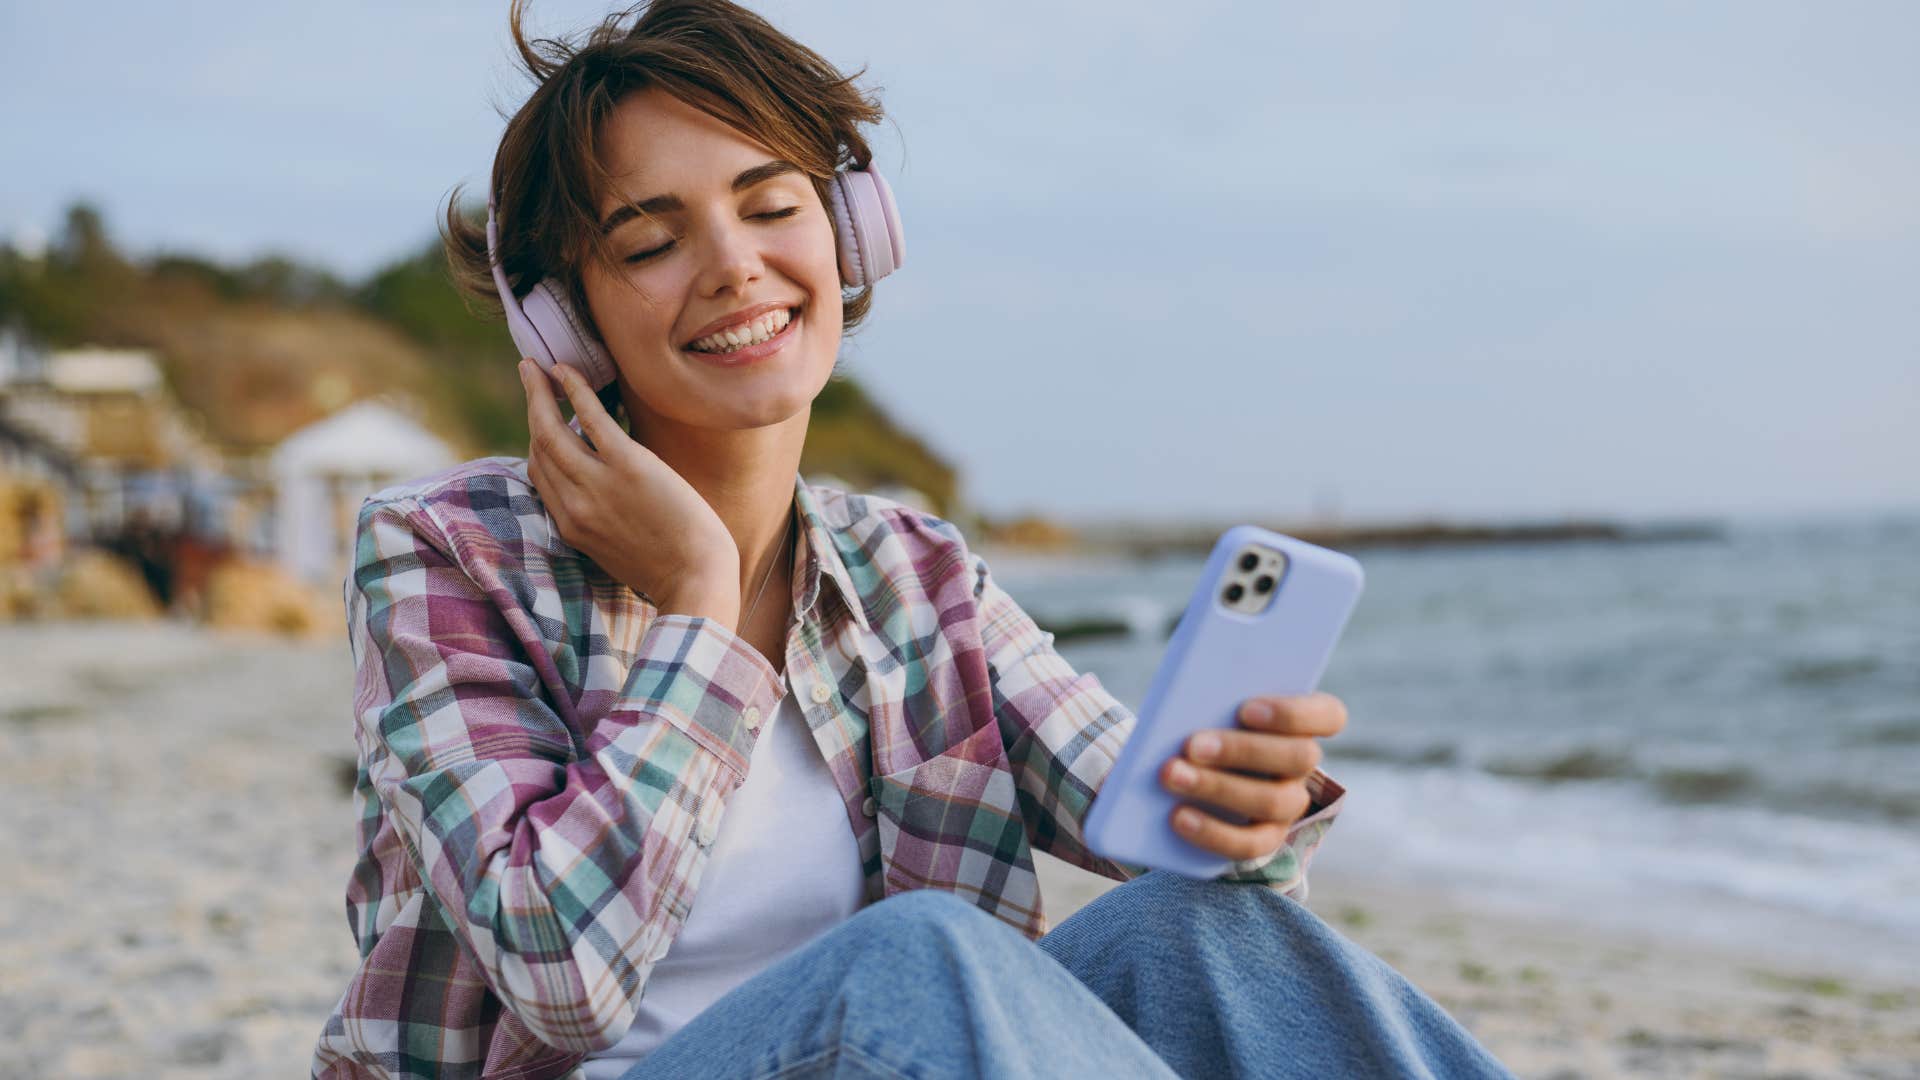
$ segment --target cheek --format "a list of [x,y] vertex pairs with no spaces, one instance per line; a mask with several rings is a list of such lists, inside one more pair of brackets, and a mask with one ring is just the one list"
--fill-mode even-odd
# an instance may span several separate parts
[[589,284],[586,291],[597,324],[610,339],[644,338],[669,332],[671,325],[663,300],[685,286],[669,272],[649,272],[645,269],[630,269],[621,276]]
[[830,217],[824,215],[815,219],[816,225],[802,236],[804,250],[799,255],[807,269],[810,281],[816,290],[832,290],[837,294],[839,283],[838,256],[835,231]]

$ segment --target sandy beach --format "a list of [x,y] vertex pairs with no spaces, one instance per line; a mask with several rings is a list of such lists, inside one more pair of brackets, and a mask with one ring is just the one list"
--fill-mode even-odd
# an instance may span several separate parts
[[[302,1076],[315,1035],[355,962],[340,896],[351,856],[349,695],[351,670],[344,642],[294,643],[160,622],[0,626],[0,806],[5,828],[0,944],[0,1077]],[[1387,961],[1443,1004],[1522,1077],[1920,1077],[1920,973],[1903,979],[1883,955],[1875,965],[1784,943],[1777,950],[1665,939],[1650,931],[1477,904],[1473,881],[1455,882],[1446,893],[1414,888],[1388,870],[1367,873],[1332,856],[1342,839],[1337,825],[1313,871],[1310,907],[1334,926]],[[1108,883],[1047,860],[1041,869],[1055,919],[1061,918]]]

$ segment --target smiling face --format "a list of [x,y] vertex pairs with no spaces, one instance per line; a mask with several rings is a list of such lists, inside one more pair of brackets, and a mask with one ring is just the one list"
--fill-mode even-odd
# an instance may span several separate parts
[[[600,131],[599,153],[616,189],[600,193],[597,211],[614,249],[617,275],[590,258],[581,266],[581,284],[594,319],[618,370],[621,394],[637,435],[674,425],[731,431],[774,424],[804,412],[832,374],[842,334],[842,298],[832,222],[809,176],[797,169],[780,169],[773,152],[708,114],[656,88],[629,94],[615,107]],[[724,352],[742,340],[758,341],[768,329],[778,331],[771,340]],[[623,201],[642,203],[652,217],[633,216]],[[715,339],[712,328],[723,322],[736,333]],[[761,316],[737,326],[740,313]]]

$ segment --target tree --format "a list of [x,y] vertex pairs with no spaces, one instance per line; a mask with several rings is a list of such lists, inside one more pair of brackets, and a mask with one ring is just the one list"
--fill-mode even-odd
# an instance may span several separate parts
[[87,273],[120,265],[122,260],[109,239],[103,216],[98,208],[84,200],[70,205],[66,212],[64,223],[51,252],[53,260],[61,267]]

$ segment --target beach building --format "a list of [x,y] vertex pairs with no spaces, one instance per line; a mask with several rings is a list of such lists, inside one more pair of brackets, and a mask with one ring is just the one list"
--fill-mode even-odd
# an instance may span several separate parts
[[114,533],[134,516],[175,529],[191,528],[194,506],[207,504],[207,492],[224,470],[221,455],[204,437],[199,424],[173,400],[155,356],[149,350],[88,347],[42,352],[18,338],[0,344],[0,419],[9,467],[41,476],[60,488],[65,506],[65,533],[83,539]]
[[370,400],[349,406],[290,435],[271,453],[268,469],[275,492],[273,548],[284,570],[312,584],[338,585],[349,565],[359,506],[367,495],[402,480],[448,467],[460,460],[452,448],[401,407],[392,401]]
[[78,485],[79,471],[77,463],[38,434],[12,423],[0,410],[0,621],[12,616],[24,594],[39,586],[55,570],[65,553],[64,510]]
[[33,337],[18,325],[10,324],[0,327],[0,392],[10,385],[34,383],[43,380],[46,366],[46,352]]
[[53,488],[65,493],[77,490],[80,464],[71,451],[50,438],[31,418],[15,418],[21,402],[34,399],[35,389],[46,384],[47,353],[36,341],[15,326],[0,327],[0,476],[13,484]]
[[172,396],[156,357],[147,350],[88,347],[49,351],[16,327],[0,333],[0,579],[0,607],[7,611],[40,610],[73,551],[99,548],[134,565],[163,604],[170,600],[175,582],[191,589],[205,579],[203,571],[225,547],[219,497],[229,485],[221,456]]
[[0,565],[18,561],[24,538],[43,525],[40,518],[51,509],[55,532],[64,534],[65,509],[76,505],[83,481],[82,464],[72,448],[55,439],[48,431],[44,406],[40,404],[47,385],[48,354],[39,342],[17,325],[0,326]]

